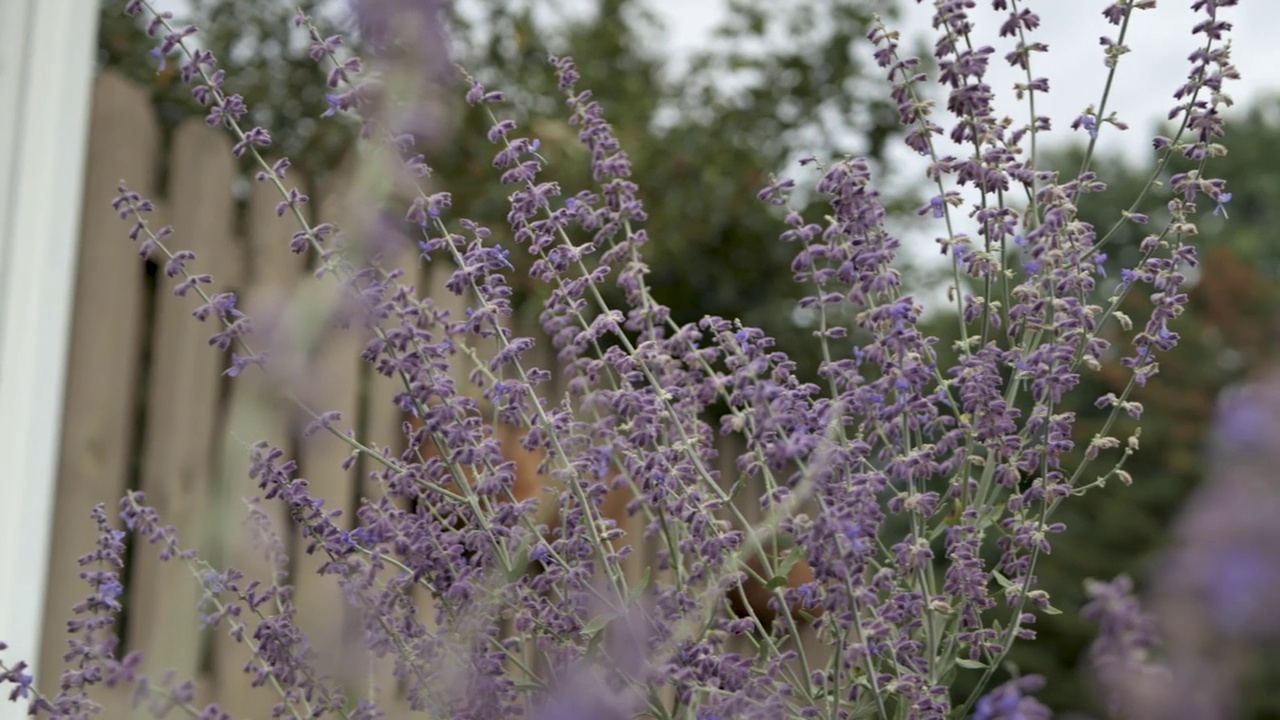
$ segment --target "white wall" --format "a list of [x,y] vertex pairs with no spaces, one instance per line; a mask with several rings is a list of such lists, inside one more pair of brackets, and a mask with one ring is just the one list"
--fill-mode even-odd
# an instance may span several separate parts
[[[66,365],[91,84],[96,50],[98,0],[0,0],[0,549],[0,638],[10,646],[0,657],[7,665],[24,658],[35,665],[39,643]],[[0,720],[25,718],[25,705],[7,702],[8,689],[0,695]]]

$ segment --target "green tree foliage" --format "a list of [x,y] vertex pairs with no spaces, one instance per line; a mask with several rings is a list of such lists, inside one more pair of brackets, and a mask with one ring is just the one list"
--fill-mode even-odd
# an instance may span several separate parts
[[[578,56],[583,88],[591,88],[631,158],[649,215],[651,288],[682,323],[710,314],[737,317],[772,334],[804,365],[815,367],[818,358],[801,356],[811,346],[809,330],[792,321],[796,298],[806,292],[782,272],[794,249],[776,241],[782,228],[777,211],[755,198],[773,171],[794,171],[789,162],[806,155],[826,157],[855,152],[878,157],[896,129],[896,115],[889,106],[862,98],[887,96],[859,52],[873,14],[894,15],[890,0],[800,0],[780,5],[762,0],[734,0],[712,47],[696,54],[682,73],[665,56],[661,25],[642,0],[594,0],[592,13],[571,14],[553,0],[474,0],[458,3],[453,20],[455,58],[489,87],[506,93],[511,102],[502,109],[542,142],[541,152],[551,163],[545,179],[559,180],[567,195],[592,186],[588,162],[566,118],[547,59],[550,52]],[[293,159],[295,171],[320,182],[355,141],[351,125],[320,117],[326,109],[324,70],[317,68],[290,22],[295,3],[234,0],[194,0],[194,20],[202,28],[201,41],[229,64],[228,75],[253,112],[252,121],[272,130],[277,149]],[[424,149],[442,187],[455,195],[454,213],[502,231],[508,195],[491,163],[494,148],[484,136],[491,119],[460,102],[461,91],[447,100],[448,142]],[[120,14],[116,1],[104,5],[101,60],[151,86],[167,128],[195,109],[172,64],[157,74],[155,59],[137,55],[139,30]],[[337,20],[330,3],[302,0],[304,11]],[[533,291],[519,264],[511,279],[517,293]],[[818,219],[821,207],[798,208]]]
[[[1225,142],[1229,155],[1210,160],[1209,176],[1225,178],[1234,199],[1213,218],[1214,207],[1199,208],[1209,241],[1199,247],[1201,264],[1187,310],[1174,327],[1182,339],[1174,351],[1160,358],[1161,373],[1132,397],[1144,405],[1140,451],[1124,465],[1135,480],[1130,488],[1114,482],[1066,505],[1058,518],[1069,526],[1039,571],[1062,614],[1042,619],[1037,626],[1042,642],[1020,645],[1011,656],[1022,672],[1042,673],[1053,679],[1042,698],[1059,709],[1098,710],[1090,702],[1087,648],[1096,630],[1079,619],[1078,611],[1084,602],[1082,578],[1109,578],[1124,572],[1142,579],[1167,538],[1167,530],[1203,474],[1202,453],[1216,396],[1225,387],[1259,369],[1274,356],[1277,301],[1280,297],[1280,244],[1275,237],[1275,198],[1280,191],[1280,100],[1268,100],[1231,120]],[[1106,234],[1145,186],[1154,166],[1144,168],[1112,157],[1094,165],[1110,191],[1088,196],[1082,204],[1081,217]],[[1078,414],[1075,442],[1082,449],[1099,430],[1106,414],[1092,406],[1092,400],[1108,392],[1122,393],[1130,373],[1118,360],[1133,349],[1121,346],[1099,374],[1088,374],[1068,409]],[[1144,227],[1123,223],[1107,246],[1109,276],[1114,279],[1121,268],[1135,266]],[[1251,717],[1280,717],[1280,672],[1273,668],[1259,676]],[[1151,214],[1152,227],[1160,227],[1164,192],[1158,189],[1137,209]],[[1145,317],[1150,310],[1146,292],[1132,292],[1123,307],[1133,317]],[[1171,165],[1158,179],[1167,187],[1170,175],[1193,167],[1185,162]],[[1055,164],[1073,171],[1080,166],[1081,156],[1073,153]],[[1122,439],[1132,434],[1135,423],[1128,422],[1109,434]],[[1111,466],[1097,464],[1086,483]]]

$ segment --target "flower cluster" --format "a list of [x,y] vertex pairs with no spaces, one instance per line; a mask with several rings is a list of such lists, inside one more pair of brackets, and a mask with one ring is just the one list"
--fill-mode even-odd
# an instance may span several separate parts
[[[440,3],[364,0],[352,5],[377,57],[362,63],[302,12],[295,23],[328,73],[332,121],[355,119],[369,150],[408,197],[402,209],[411,237],[386,232],[385,217],[362,229],[309,219],[307,195],[287,181],[288,160],[267,161],[271,132],[243,124],[248,109],[215,58],[147,0],[128,0],[125,12],[148,15],[156,58],[181,57],[181,78],[264,183],[280,193],[277,214],[297,224],[291,248],[317,257],[317,280],[338,288],[333,324],[362,338],[361,360],[401,386],[393,401],[409,418],[402,438],[355,438],[337,412],[309,409],[308,434],[326,432],[349,446],[384,493],[363,499],[354,519],[327,509],[280,446],[253,445],[249,525],[276,573],[264,584],[183,550],[137,492],[122,499],[119,513],[132,537],[160,544],[162,559],[187,564],[204,589],[201,617],[251,650],[253,685],[275,695],[277,716],[373,718],[387,711],[330,673],[296,623],[285,548],[260,506],[278,502],[303,534],[297,551],[318,557],[373,656],[393,659],[395,680],[411,708],[433,717],[750,718],[1040,718],[1048,711],[1030,696],[1043,682],[1031,676],[992,686],[1014,642],[1034,639],[1037,617],[1055,612],[1036,567],[1066,527],[1053,516],[1062,503],[1118,477],[1138,440],[1111,436],[1117,417],[1143,414],[1130,396],[1178,339],[1169,324],[1183,311],[1197,201],[1221,208],[1231,195],[1203,169],[1221,151],[1223,83],[1232,78],[1225,12],[1235,0],[1198,0],[1200,47],[1176,96],[1177,132],[1154,140],[1160,169],[1175,155],[1200,163],[1172,180],[1168,220],[1142,240],[1139,263],[1111,281],[1101,271],[1113,229],[1080,221],[1078,206],[1107,185],[1089,168],[1098,134],[1124,128],[1105,95],[1075,121],[1091,140],[1084,165],[1069,177],[1038,165],[1037,148],[1052,124],[1034,112],[1022,120],[997,116],[987,70],[1001,60],[1026,74],[1014,92],[1033,99],[1050,88],[1035,72],[1039,17],[1016,0],[993,0],[1003,51],[975,35],[974,0],[937,0],[934,54],[946,117],[931,103],[921,59],[903,56],[898,34],[879,23],[868,32],[912,149],[927,159],[930,201],[918,212],[943,230],[938,242],[950,265],[960,342],[946,349],[922,328],[923,308],[896,265],[900,247],[866,159],[804,160],[819,173],[813,188],[829,205],[822,219],[789,208],[798,179],[772,181],[759,198],[775,206],[824,359],[815,378],[802,377],[786,352],[760,330],[720,316],[681,326],[647,288],[645,209],[628,155],[570,57],[550,57],[569,122],[591,162],[593,186],[569,189],[544,178],[547,160],[504,110],[505,97],[445,62]],[[57,698],[39,694],[25,665],[0,666],[0,679],[39,716],[87,715],[86,684],[133,682],[158,715],[179,706],[204,719],[225,716],[216,706],[197,710],[190,684],[141,678],[136,654],[116,660],[112,631],[124,537],[97,510],[103,545],[85,561],[105,568],[83,575],[95,590],[72,625],[72,661]],[[494,181],[507,188],[510,248],[478,221],[457,217],[420,152],[426,94],[398,95],[406,66],[419,73],[420,87],[451,88],[490,117]],[[115,205],[144,256],[161,259],[176,294],[198,297],[195,318],[218,325],[210,344],[234,352],[228,374],[281,373],[232,293],[217,293],[172,229],[153,227],[150,202],[122,185]],[[531,276],[549,290],[540,323],[558,359],[564,395],[551,394],[552,372],[529,361],[539,340],[512,332],[511,252],[527,252]],[[1078,462],[1067,398],[1109,354],[1122,354],[1132,379],[1123,391],[1096,400],[1110,417]],[[470,306],[454,315],[380,261],[389,242],[451,267],[447,288]],[[1116,639],[1098,657],[1122,657],[1146,640],[1117,587],[1096,587],[1093,614]],[[1147,0],[1114,0],[1103,13],[1119,33],[1104,40],[1103,67],[1114,74]],[[495,426],[517,427],[548,481],[545,493],[524,492]],[[1149,293],[1155,311],[1138,324],[1117,310],[1129,292]],[[737,436],[745,450],[729,464],[717,457],[717,436]],[[1149,222],[1137,200],[1116,224]],[[619,286],[626,306],[610,307],[602,287]],[[976,236],[957,231],[961,214],[977,222]]]

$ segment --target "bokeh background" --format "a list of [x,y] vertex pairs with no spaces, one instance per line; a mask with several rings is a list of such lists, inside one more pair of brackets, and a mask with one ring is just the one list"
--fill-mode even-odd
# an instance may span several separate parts
[[[955,332],[951,306],[939,291],[936,236],[941,232],[913,212],[932,194],[919,189],[923,164],[898,143],[897,121],[864,35],[879,15],[927,55],[929,3],[885,0],[578,0],[464,0],[452,19],[454,57],[489,86],[507,93],[515,117],[542,141],[552,176],[571,189],[589,184],[586,164],[557,104],[547,53],[572,54],[632,159],[648,212],[653,292],[684,323],[708,314],[737,317],[766,329],[810,374],[818,362],[806,316],[795,305],[803,290],[785,274],[791,249],[778,242],[778,214],[754,198],[774,172],[811,180],[794,162],[802,156],[871,156],[907,249],[901,265],[930,308],[928,330],[947,341]],[[1245,76],[1231,91],[1238,101],[1228,125],[1228,156],[1213,162],[1211,173],[1229,180],[1229,216],[1204,217],[1201,273],[1193,278],[1189,311],[1177,322],[1182,344],[1161,361],[1162,373],[1136,395],[1146,408],[1141,452],[1126,466],[1136,480],[1131,488],[1115,484],[1067,505],[1061,519],[1071,528],[1042,565],[1042,576],[1062,613],[1039,622],[1040,640],[1022,645],[1012,657],[1020,672],[1045,674],[1050,681],[1042,699],[1065,716],[1099,717],[1084,664],[1093,629],[1079,619],[1084,578],[1130,573],[1143,585],[1181,505],[1203,477],[1203,451],[1215,398],[1223,388],[1256,374],[1273,360],[1280,267],[1275,198],[1280,197],[1280,91],[1271,69],[1280,65],[1272,29],[1280,24],[1280,4],[1258,2],[1236,8],[1236,63]],[[270,0],[173,0],[161,4],[195,21],[254,112],[302,176],[321,183],[354,141],[354,126],[319,120],[326,108],[322,75],[289,23],[295,3]],[[1108,228],[1145,184],[1155,163],[1150,144],[1184,76],[1192,43],[1189,1],[1138,15],[1110,104],[1131,129],[1103,128],[1097,167],[1112,191],[1087,198],[1081,218]],[[1047,154],[1055,167],[1076,168],[1088,138],[1066,126],[1101,94],[1104,71],[1098,36],[1110,33],[1099,12],[1109,1],[1031,3],[1045,22],[1038,35],[1051,49],[1036,74],[1050,77],[1051,93],[1039,109],[1056,120]],[[493,181],[486,119],[457,99],[446,99],[446,140],[428,150],[436,179],[454,195],[456,213],[499,229],[505,225],[505,191]],[[198,110],[171,66],[158,72],[148,42],[114,0],[102,5],[99,62],[151,88],[165,134]],[[1093,398],[1123,388],[1128,374],[1116,361],[1072,396],[1079,440],[1088,441],[1102,419]],[[1248,717],[1280,718],[1280,667],[1261,667],[1248,691]],[[1002,111],[1023,118],[1010,89],[1014,77],[997,62],[992,77]],[[1111,274],[1132,263],[1140,233],[1122,236],[1108,254]],[[345,2],[300,1],[302,9],[342,25]],[[518,272],[512,278],[525,312],[536,312],[539,290]],[[982,7],[980,32],[985,42],[995,16]],[[1134,296],[1130,315],[1144,316],[1143,297]]]

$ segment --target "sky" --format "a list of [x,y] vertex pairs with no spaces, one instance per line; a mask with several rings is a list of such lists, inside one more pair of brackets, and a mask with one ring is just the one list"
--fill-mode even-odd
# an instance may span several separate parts
[[[1136,160],[1147,156],[1152,126],[1175,104],[1171,94],[1188,74],[1188,56],[1194,46],[1190,30],[1199,19],[1190,9],[1193,0],[1159,0],[1155,9],[1136,14],[1125,43],[1134,51],[1122,58],[1110,104],[1132,128],[1124,134],[1105,129],[1099,141],[1105,151],[1123,152]],[[1050,79],[1050,92],[1041,108],[1067,133],[1066,125],[1088,105],[1097,103],[1105,76],[1099,39],[1103,35],[1115,36],[1117,29],[1105,22],[1101,13],[1113,0],[1031,0],[1019,4],[1039,14],[1044,24],[1031,35],[1049,46],[1049,51],[1034,59],[1035,76]],[[1239,106],[1280,91],[1280,43],[1276,39],[1276,28],[1280,26],[1280,0],[1248,0],[1221,11],[1225,19],[1233,22],[1233,58],[1243,77],[1228,90]],[[676,56],[705,45],[715,25],[725,16],[725,0],[648,0],[667,21],[669,42]],[[889,24],[901,30],[905,39],[931,36],[932,2],[903,2],[904,16]],[[980,0],[974,16],[980,41],[994,45],[1002,56],[1011,43],[995,36],[1002,14],[991,11],[988,0]],[[1013,115],[1011,87],[1016,78],[1002,60],[993,64],[990,78],[1000,108]]]

